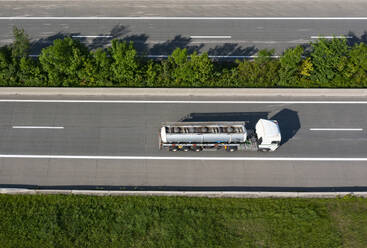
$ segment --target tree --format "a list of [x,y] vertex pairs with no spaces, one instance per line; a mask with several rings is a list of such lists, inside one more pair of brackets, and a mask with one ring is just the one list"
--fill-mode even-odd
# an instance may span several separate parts
[[111,73],[111,58],[107,54],[105,50],[99,48],[95,51],[92,51],[87,58],[83,60],[82,70],[78,70],[78,77],[80,80],[80,86],[104,87],[108,86],[112,86]]
[[191,86],[194,87],[201,87],[204,85],[209,85],[210,82],[213,77],[214,71],[214,67],[213,63],[210,58],[209,58],[207,53],[204,53],[200,55],[198,55],[196,51],[190,56],[190,65],[193,75],[192,73]]
[[[301,46],[297,46],[296,48],[290,48],[285,51],[280,59],[280,69],[279,73],[280,79],[280,85],[286,86],[287,85],[299,83],[302,69],[301,67],[303,58],[302,57],[304,50]],[[302,74],[306,74],[309,71],[305,70]]]
[[161,87],[163,86],[162,73],[162,67],[160,63],[155,63],[154,61],[150,60],[149,60],[146,67],[146,74],[145,72],[146,78],[146,86],[149,87]]
[[40,75],[39,67],[37,67],[37,63],[30,58],[29,57],[30,41],[28,35],[26,35],[23,29],[19,29],[14,26],[13,29],[13,35],[14,39],[13,43],[9,46],[5,46],[0,49],[0,81],[1,85],[26,85],[32,81],[35,74]]
[[53,42],[53,45],[43,49],[39,58],[42,68],[46,73],[48,77],[48,86],[80,86],[80,71],[84,69],[85,62],[89,59],[89,52],[85,45],[82,44],[78,41],[74,40],[69,37],[62,39],[58,39]]
[[347,81],[345,77],[344,71],[347,67],[349,53],[350,47],[349,47],[345,38],[341,39],[333,39],[329,40],[321,38],[316,43],[312,43],[312,50],[311,54],[313,67],[314,69],[311,75],[311,79],[316,82],[320,83],[325,86],[337,86]]
[[238,78],[234,86],[237,87],[274,87],[279,81],[279,61],[272,58],[274,50],[262,50],[258,52],[258,57],[253,61],[243,60],[245,61],[237,61],[238,64],[237,69],[237,74]]
[[16,76],[15,71],[16,73],[16,68],[14,68],[14,66],[12,62],[11,50],[8,46],[4,46],[0,48],[0,85],[3,86],[10,86],[17,82]]
[[14,41],[11,46],[12,53],[12,57],[15,58],[26,57],[29,55],[30,45],[30,41],[28,35],[26,34],[25,33],[23,29],[18,29],[15,25],[13,28],[13,33]]
[[191,73],[188,56],[187,50],[186,48],[184,49],[176,48],[168,58],[168,62],[164,65],[168,65],[169,67],[168,69],[170,73],[174,87],[189,87],[190,83],[193,80],[190,80],[192,75],[190,75]]
[[271,61],[272,59],[273,54],[274,56],[275,51],[274,49],[268,50],[270,49],[262,49],[257,53],[257,57],[254,59],[255,63],[259,64],[260,65],[265,64]]
[[128,86],[132,87],[143,86],[144,84],[142,79],[140,70],[141,66],[137,58],[137,53],[133,46],[132,42],[121,41],[114,39],[111,47],[108,51],[112,58],[111,70],[113,75],[113,80],[117,82],[119,86]]
[[350,87],[366,87],[367,85],[367,45],[364,43],[359,43],[361,44],[357,44],[351,49],[350,54],[350,59],[348,65],[348,69],[346,72],[346,77],[350,78]]
[[164,77],[167,81],[173,82],[173,87],[201,87],[204,85],[208,85],[210,80],[213,76],[214,71],[214,67],[206,52],[200,55],[196,52],[195,52],[189,56],[186,48],[184,49],[176,48],[169,57],[167,61],[162,63],[163,67],[163,71]]

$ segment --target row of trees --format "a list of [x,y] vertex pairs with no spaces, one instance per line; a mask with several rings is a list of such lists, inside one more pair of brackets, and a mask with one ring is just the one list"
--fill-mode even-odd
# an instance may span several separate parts
[[352,45],[348,44],[346,39],[321,39],[311,44],[307,50],[300,46],[286,50],[280,59],[272,59],[273,50],[261,50],[256,59],[239,61],[233,63],[215,62],[210,59],[206,53],[200,54],[195,53],[189,54],[186,49],[177,49],[166,59],[159,61],[150,60],[137,55],[132,43],[114,40],[109,48],[91,51],[83,44],[69,37],[62,39],[55,40],[53,44],[43,49],[39,57],[29,57],[30,43],[29,39],[22,29],[13,28],[14,41],[11,45],[0,47],[0,86],[38,86],[61,87],[152,87],[306,87],[367,87],[367,44],[359,43]]

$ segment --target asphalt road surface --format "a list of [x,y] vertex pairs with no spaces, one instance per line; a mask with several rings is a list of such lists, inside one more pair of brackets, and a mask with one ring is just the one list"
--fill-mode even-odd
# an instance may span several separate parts
[[[118,101],[80,101],[60,99],[56,101],[0,101],[0,184],[4,187],[24,185],[81,187],[86,186],[144,186],[174,188],[238,189],[259,188],[312,188],[367,187],[367,119],[367,102],[352,101],[336,102],[331,99],[321,103],[289,101],[285,98],[264,102],[265,99],[245,98],[256,102],[238,102],[232,99],[218,99],[222,102],[192,102],[191,98],[180,98],[178,103],[164,97],[157,99],[143,99],[147,102],[122,99]],[[268,118],[278,120],[281,128],[283,143],[277,151],[272,153],[245,152],[227,153],[222,151],[197,153],[189,152],[170,153],[158,150],[158,133],[161,122],[182,120],[205,121],[237,121],[250,120],[250,126],[256,122],[257,118]],[[311,99],[324,101],[326,99]]]
[[[319,36],[332,37],[346,36],[351,43],[366,41],[366,30],[367,18],[365,14],[367,7],[367,2],[358,0],[352,1],[331,0],[327,1],[286,1],[282,0],[266,1],[235,0],[225,1],[170,1],[166,0],[158,1],[51,1],[4,1],[0,0],[0,45],[9,44],[12,40],[12,26],[23,27],[32,39],[32,55],[40,54],[40,49],[51,44],[53,40],[67,36],[71,36],[85,43],[91,48],[103,47],[108,46],[113,38],[117,38],[134,41],[139,53],[156,56],[169,55],[176,47],[187,48],[191,51],[207,52],[212,56],[253,56],[261,48],[275,49],[278,56],[287,48],[315,41]],[[265,19],[270,17],[279,18],[297,17],[302,19]],[[254,17],[260,19],[235,19],[244,17]],[[120,17],[133,19],[108,19]],[[161,17],[168,17],[173,19],[158,19]],[[28,19],[40,17],[45,19]],[[332,17],[338,19],[323,19]],[[195,19],[197,17],[205,19]]]
[[40,49],[50,45],[54,39],[70,36],[83,42],[91,48],[105,47],[110,45],[112,39],[117,38],[134,42],[136,49],[141,53],[152,55],[169,55],[176,47],[187,48],[191,52],[195,51],[202,52],[206,51],[209,55],[220,56],[251,56],[256,54],[259,49],[276,49],[276,54],[281,54],[284,49],[311,42],[322,36],[331,37],[346,36],[350,42],[366,41],[365,28],[367,24],[367,20],[256,20],[140,20],[0,20],[0,39],[4,45],[12,41],[12,26],[23,27],[33,40],[32,49],[32,54],[36,55],[40,53]]

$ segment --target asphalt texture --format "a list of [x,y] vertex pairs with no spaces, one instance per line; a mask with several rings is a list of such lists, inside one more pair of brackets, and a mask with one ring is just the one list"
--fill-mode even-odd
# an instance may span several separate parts
[[[134,41],[136,48],[140,54],[157,55],[168,55],[177,47],[186,48],[190,51],[207,52],[213,56],[253,56],[261,49],[274,49],[278,56],[287,48],[308,43],[315,40],[314,36],[347,36],[350,43],[361,42],[366,42],[366,20],[353,20],[347,19],[333,20],[162,20],[24,20],[0,19],[0,45],[10,44],[12,40],[12,30],[13,26],[24,28],[32,40],[32,55],[38,55],[41,49],[51,44],[53,40],[67,36],[106,36],[97,38],[93,37],[83,37],[75,38],[86,44],[92,49],[108,46],[113,38]],[[127,17],[131,16],[144,17],[157,17],[161,16],[178,17],[328,17],[365,17],[365,9],[367,9],[367,1],[342,1],[338,0],[320,1],[316,0],[312,1],[252,1],[248,0],[230,1],[112,1],[67,1],[0,1],[0,17],[13,17],[17,16],[32,17],[38,16],[43,17]],[[190,38],[190,36],[230,36],[230,38]]]
[[[0,102],[0,153],[4,155],[65,155],[98,156],[208,157],[277,157],[300,158],[366,158],[367,144],[367,109],[365,104],[292,104],[284,103],[250,104],[134,103],[44,103]],[[0,158],[0,183],[3,187],[26,185],[75,187],[92,186],[139,187],[198,188],[232,189],[265,188],[280,188],[367,187],[367,161],[233,161],[185,160],[119,159],[115,160],[97,159],[49,158]],[[273,153],[243,152],[227,153],[222,151],[194,153],[171,153],[158,150],[158,133],[161,122],[182,120],[203,121],[250,121],[249,126],[253,126],[258,118],[276,119],[280,124],[283,141],[281,147]],[[311,131],[310,128],[361,128],[363,131]],[[14,129],[13,126],[59,126],[65,129]],[[265,100],[265,99],[246,98],[241,100]],[[158,100],[168,99],[162,97]]]
[[310,0],[306,1],[302,0],[227,0],[138,0],[35,0],[0,0],[1,7],[0,12],[0,16],[232,16],[236,17],[241,16],[256,16],[260,17],[283,16],[339,16],[343,17],[354,16],[366,16],[367,3],[363,0]]
[[[251,56],[256,54],[259,49],[276,49],[276,54],[280,54],[287,48],[316,41],[315,36],[346,36],[351,38],[347,39],[352,43],[366,40],[365,29],[367,20],[237,20],[102,20],[0,20],[0,39],[4,45],[12,41],[12,26],[23,27],[31,38],[33,43],[31,53],[35,55],[40,54],[41,49],[50,45],[56,39],[68,36],[80,36],[74,37],[87,45],[92,49],[109,46],[112,39],[116,38],[134,42],[136,48],[140,54],[159,55],[169,55],[177,47],[186,48],[191,52],[206,52],[210,55],[231,56]],[[189,38],[192,36],[229,36],[232,38]]]

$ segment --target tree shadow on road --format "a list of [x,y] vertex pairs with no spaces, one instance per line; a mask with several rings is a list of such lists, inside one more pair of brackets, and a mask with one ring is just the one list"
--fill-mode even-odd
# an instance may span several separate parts
[[243,47],[236,43],[224,43],[226,44],[214,46],[216,47],[215,48],[211,48],[208,50],[208,54],[212,56],[251,56],[255,55],[258,51],[258,50],[255,46]]
[[99,48],[104,48],[110,44],[113,39],[118,38],[122,36],[124,36],[129,33],[129,31],[125,26],[121,25],[117,25],[112,28],[112,30],[107,34],[100,34],[96,36],[102,36],[100,37],[94,38],[90,44],[86,44],[88,48],[93,50]]
[[[30,46],[30,54],[38,55],[41,53],[42,49],[47,47],[53,44],[54,41],[58,39],[63,39],[67,37],[78,36],[82,35],[79,33],[64,33],[60,32],[56,34],[45,38],[43,38],[36,40],[31,41]],[[83,43],[84,42],[86,41],[86,38],[78,38],[79,41]]]
[[[176,35],[173,39],[164,41],[152,41],[147,34],[133,34],[129,35],[130,31],[126,26],[118,24],[114,26],[109,33],[100,34],[95,36],[102,36],[91,39],[84,36],[80,33],[68,33],[60,32],[51,36],[37,40],[31,42],[31,54],[40,54],[41,50],[46,47],[52,45],[53,41],[57,39],[63,39],[66,37],[71,37],[78,40],[92,50],[99,48],[104,48],[108,47],[113,39],[119,39],[125,41],[132,41],[138,54],[143,55],[151,55],[155,56],[160,55],[167,56],[171,54],[176,48],[187,49],[189,54],[196,52],[201,53],[205,50],[214,60],[219,59],[224,60],[234,60],[243,56],[253,56],[260,50],[253,45],[251,46],[245,47],[237,43],[225,43],[211,48],[205,49],[205,43],[193,44],[192,39],[181,35]],[[367,44],[367,30],[360,37],[350,30],[346,36],[349,45],[353,46],[354,44],[363,43]],[[304,49],[307,56],[312,49],[311,43],[301,44]],[[224,58],[229,55],[229,58]]]
[[191,38],[187,38],[180,35],[178,35],[174,37],[174,39],[166,41],[162,43],[154,44],[149,50],[149,54],[152,55],[170,55],[176,48],[180,48],[182,49],[186,48],[189,54],[195,52],[200,52],[204,45],[205,44],[195,45],[190,44],[191,40]]
[[[160,55],[167,56],[171,54],[176,48],[187,49],[189,55],[194,52],[202,53],[205,47],[205,43],[193,44],[191,38],[180,35],[177,35],[172,39],[164,41],[159,41],[149,40],[149,36],[146,34],[133,34],[129,35],[130,31],[125,25],[115,25],[109,33],[102,33],[94,36],[102,36],[100,37],[85,37],[86,35],[79,32],[77,33],[70,33],[60,32],[54,35],[31,42],[31,54],[38,55],[40,54],[42,49],[52,45],[53,41],[57,39],[63,39],[67,37],[70,37],[79,41],[92,50],[99,48],[103,49],[109,47],[113,39],[118,39],[124,41],[132,41],[138,54],[143,55],[154,55],[152,56]],[[236,43],[226,43],[222,45],[218,45],[213,48],[206,49],[209,56],[251,56],[257,53],[258,49],[253,46],[243,47]],[[234,58],[229,58],[233,60]]]
[[348,45],[352,46],[356,44],[363,43],[367,44],[367,31],[363,31],[365,32],[360,36],[358,37],[354,32],[350,31],[349,33],[348,31],[347,38],[348,36],[347,42],[348,40]]

